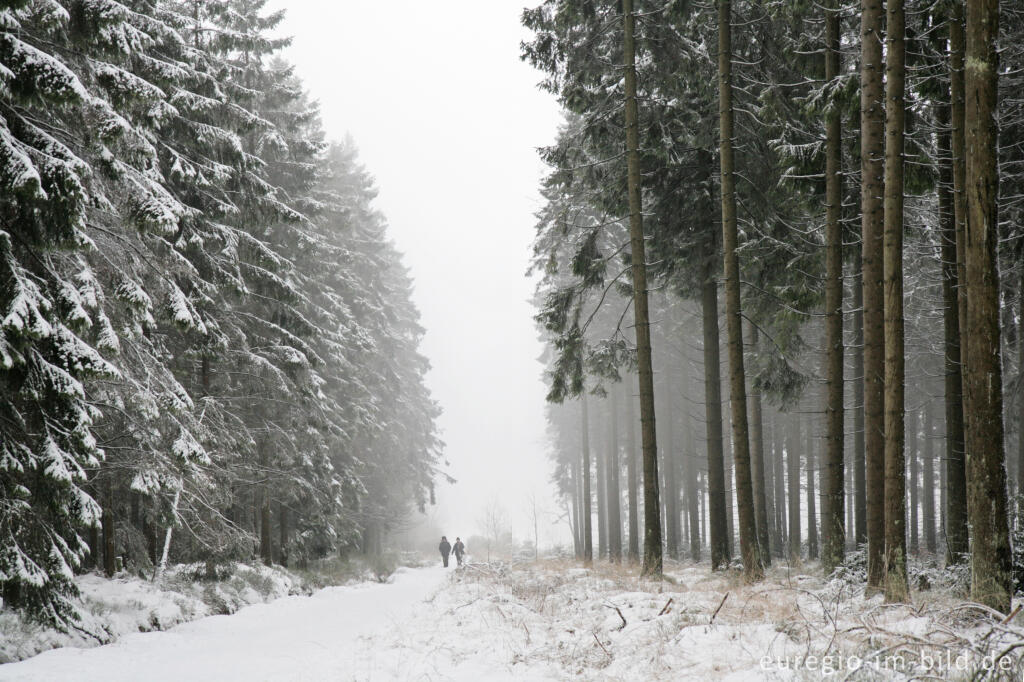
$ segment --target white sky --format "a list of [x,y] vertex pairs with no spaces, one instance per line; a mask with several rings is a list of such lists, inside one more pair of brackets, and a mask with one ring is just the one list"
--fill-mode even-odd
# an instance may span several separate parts
[[[439,485],[437,515],[449,537],[479,532],[484,507],[497,498],[520,538],[529,535],[524,500],[533,492],[550,512],[556,511],[546,454],[543,408],[545,390],[537,357],[541,350],[532,319],[532,284],[525,277],[543,167],[534,148],[552,142],[561,116],[553,97],[535,88],[541,75],[519,60],[519,42],[528,35],[518,22],[525,0],[475,0],[449,5],[413,0],[271,0],[271,8],[286,7],[289,12],[281,31],[295,40],[284,56],[295,64],[313,98],[321,102],[324,126],[332,138],[352,134],[367,168],[376,177],[380,192],[377,204],[389,220],[392,235],[415,281],[414,297],[427,332],[421,349],[434,365],[427,383],[444,410],[440,423],[455,486]],[[564,524],[540,529],[541,546],[570,537]]]

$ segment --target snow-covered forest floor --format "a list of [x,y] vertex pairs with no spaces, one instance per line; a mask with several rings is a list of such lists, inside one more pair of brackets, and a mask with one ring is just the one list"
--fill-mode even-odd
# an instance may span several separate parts
[[[665,569],[671,580],[659,583],[640,580],[635,567],[599,565],[587,570],[570,563],[544,562],[497,569],[472,566],[455,574],[449,587],[420,607],[420,617],[390,632],[379,648],[398,651],[385,678],[416,679],[416,661],[428,660],[433,652],[443,652],[460,678],[473,679],[473,674],[528,679],[643,680],[872,679],[976,679],[986,668],[994,670],[993,678],[1021,679],[1024,629],[1004,624],[963,601],[950,586],[936,586],[914,594],[914,605],[884,606],[881,595],[865,601],[860,580],[826,580],[787,566],[771,568],[765,582],[751,586],[743,585],[738,572],[711,573],[708,566],[671,562]],[[939,574],[919,569],[922,582]],[[986,655],[1005,653],[1001,666]]]
[[207,618],[162,632],[124,636],[114,646],[50,651],[23,663],[0,666],[0,680],[238,679],[447,680],[515,679],[532,680],[655,680],[980,679],[1021,679],[1024,628],[965,603],[945,573],[916,568],[917,583],[930,589],[915,591],[912,605],[886,606],[879,596],[865,600],[857,570],[847,580],[816,577],[817,567],[774,566],[763,583],[744,586],[737,572],[710,573],[707,565],[669,562],[664,583],[641,580],[635,567],[598,564],[588,570],[571,561],[550,560],[502,565],[471,564],[459,570],[439,568],[399,569],[388,584],[369,582],[321,590],[310,597],[294,596],[243,609],[234,615]]

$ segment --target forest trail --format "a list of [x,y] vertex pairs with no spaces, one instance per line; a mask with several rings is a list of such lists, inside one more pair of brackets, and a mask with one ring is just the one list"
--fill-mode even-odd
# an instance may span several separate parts
[[372,643],[376,634],[387,632],[406,621],[417,607],[434,596],[446,581],[447,572],[441,567],[399,570],[389,583],[326,588],[311,596],[294,596],[245,608],[232,615],[211,616],[161,632],[133,634],[109,645],[90,649],[68,648],[52,650],[22,662],[0,666],[0,680],[59,682],[63,680],[108,682],[146,680],[308,680],[372,678],[375,665]]

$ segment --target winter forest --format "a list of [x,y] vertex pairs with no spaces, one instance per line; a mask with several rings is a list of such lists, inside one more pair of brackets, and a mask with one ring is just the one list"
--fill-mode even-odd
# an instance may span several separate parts
[[[0,680],[275,679],[620,679],[1020,679],[1024,672],[1024,9],[1016,0],[550,0],[466,6],[450,21],[428,4],[250,0],[0,0]],[[368,156],[335,117],[339,107],[370,140]],[[351,24],[327,44],[314,24]],[[301,42],[317,52],[310,71]]]
[[820,559],[826,575],[842,564],[847,550],[866,547],[867,587],[894,603],[909,599],[908,554],[936,553],[944,564],[969,563],[971,599],[1008,614],[1015,586],[1009,527],[1018,527],[1015,497],[1024,481],[1022,370],[1024,366],[1024,235],[1020,228],[1022,12],[1014,3],[865,1],[862,7],[720,0],[717,4],[549,2],[523,15],[536,37],[523,47],[524,56],[550,76],[543,83],[568,111],[556,144],[542,151],[550,166],[535,244],[539,315],[548,339],[550,426],[557,445],[558,480],[573,509],[576,555],[593,561],[592,503],[596,502],[600,557],[642,559],[644,574],[660,574],[664,555],[698,561],[707,550],[713,570],[739,559],[745,580],[758,581],[774,557]]
[[350,142],[326,141],[314,106],[288,64],[273,57],[282,42],[270,35],[281,14],[264,12],[262,0],[143,2],[7,2],[2,14],[2,195],[0,335],[0,584],[4,603],[50,625],[75,625],[74,573],[96,567],[113,576],[121,562],[161,571],[169,563],[204,562],[212,573],[222,561],[253,558],[288,566],[379,541],[391,518],[430,501],[441,449],[433,424],[437,409],[422,383],[427,364],[416,348],[422,331],[410,297],[410,280],[371,202],[375,191]]

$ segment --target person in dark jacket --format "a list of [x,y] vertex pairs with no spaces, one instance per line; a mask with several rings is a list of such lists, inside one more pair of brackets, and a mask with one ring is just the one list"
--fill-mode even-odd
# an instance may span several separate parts
[[459,537],[457,537],[456,542],[453,547],[453,552],[456,558],[458,566],[462,566],[464,553],[465,553],[465,547],[463,543]]
[[441,541],[439,545],[439,550],[441,554],[444,567],[448,567],[448,562],[451,551],[451,546],[446,537],[447,536],[442,536]]

